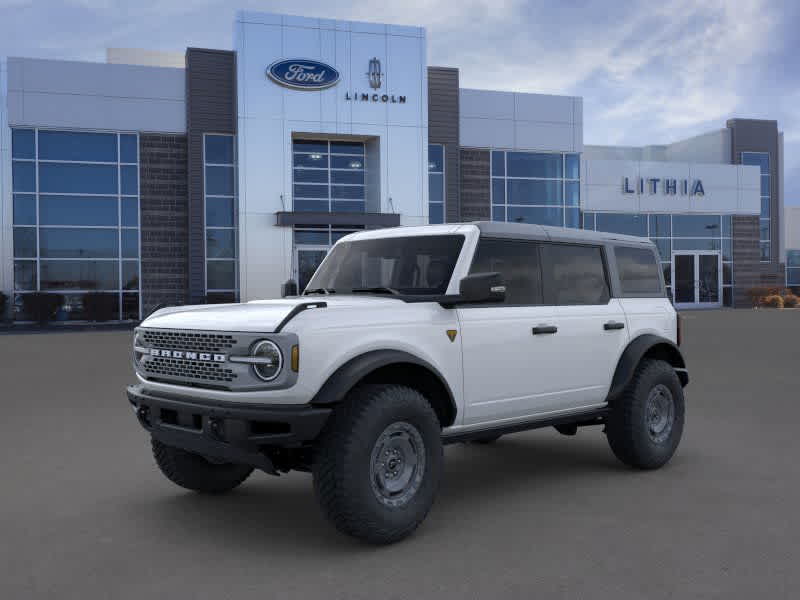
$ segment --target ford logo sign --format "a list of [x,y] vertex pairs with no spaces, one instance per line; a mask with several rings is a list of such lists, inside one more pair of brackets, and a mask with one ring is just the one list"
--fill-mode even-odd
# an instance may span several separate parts
[[317,90],[331,87],[338,83],[340,76],[339,72],[329,65],[318,61],[305,59],[288,59],[276,61],[267,68],[267,76],[277,83],[289,88],[307,90]]

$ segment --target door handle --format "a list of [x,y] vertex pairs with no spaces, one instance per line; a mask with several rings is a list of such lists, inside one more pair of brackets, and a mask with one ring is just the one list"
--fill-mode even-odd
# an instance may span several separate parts
[[624,323],[620,322],[609,321],[604,324],[604,330],[619,330],[624,328]]
[[555,334],[557,331],[557,327],[550,325],[539,325],[532,328],[532,335],[547,334]]

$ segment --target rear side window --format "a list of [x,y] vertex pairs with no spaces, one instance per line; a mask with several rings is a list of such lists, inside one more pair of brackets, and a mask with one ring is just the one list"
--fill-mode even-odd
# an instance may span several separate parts
[[541,255],[545,303],[556,305],[578,305],[607,304],[610,298],[609,288],[601,248],[597,247],[566,244],[548,244],[541,244]]
[[615,247],[614,251],[621,284],[621,290],[623,294],[641,295],[650,294],[658,296],[663,295],[661,280],[659,276],[659,269],[654,252],[649,249],[625,247]]
[[533,305],[542,303],[541,271],[536,243],[532,242],[491,239],[481,238],[469,273],[499,272],[506,286],[506,296],[505,303],[512,305]]

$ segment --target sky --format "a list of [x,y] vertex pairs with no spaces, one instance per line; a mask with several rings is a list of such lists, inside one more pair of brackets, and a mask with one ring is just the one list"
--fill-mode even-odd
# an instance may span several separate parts
[[459,67],[461,87],[583,96],[584,102],[584,140],[585,144],[622,145],[664,144],[724,126],[731,117],[776,119],[785,136],[785,203],[800,205],[800,36],[795,25],[800,21],[800,2],[789,0],[684,0],[634,1],[412,0],[390,2],[329,0],[235,0],[231,2],[216,0],[78,0],[59,2],[43,0],[0,0],[0,55],[103,61],[106,47],[130,47],[182,52],[187,46],[231,49],[234,12],[240,9],[423,26],[428,30],[428,65]]

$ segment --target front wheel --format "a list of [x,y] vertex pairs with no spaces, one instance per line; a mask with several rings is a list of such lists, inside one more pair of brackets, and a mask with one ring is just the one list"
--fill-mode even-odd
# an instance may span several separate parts
[[673,455],[682,437],[685,411],[683,389],[673,367],[664,361],[650,359],[641,361],[632,380],[621,396],[614,402],[607,420],[606,434],[610,447],[618,459],[630,466],[642,469],[656,469],[667,463]]
[[397,541],[411,534],[424,519],[433,504],[441,476],[443,456],[440,423],[428,401],[416,390],[400,385],[363,385],[354,389],[342,403],[336,407],[316,447],[313,469],[315,492],[324,514],[342,532],[372,543],[385,544]]

